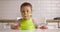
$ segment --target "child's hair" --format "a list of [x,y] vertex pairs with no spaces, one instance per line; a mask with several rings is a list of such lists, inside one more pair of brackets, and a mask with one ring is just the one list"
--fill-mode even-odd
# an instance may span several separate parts
[[21,6],[20,8],[24,7],[22,6],[27,6],[31,7],[31,11],[32,9],[32,5],[30,3],[26,2],[24,2]]

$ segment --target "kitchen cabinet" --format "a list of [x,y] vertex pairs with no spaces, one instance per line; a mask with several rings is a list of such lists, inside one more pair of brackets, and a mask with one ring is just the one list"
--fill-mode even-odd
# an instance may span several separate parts
[[48,25],[56,26],[54,27],[56,28],[60,28],[60,20],[48,20],[46,21]]

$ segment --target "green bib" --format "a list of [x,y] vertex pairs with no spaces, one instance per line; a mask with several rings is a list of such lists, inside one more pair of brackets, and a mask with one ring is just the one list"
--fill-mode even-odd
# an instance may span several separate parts
[[22,19],[20,25],[20,29],[23,30],[34,30],[35,28],[35,27],[32,21],[32,18],[28,19],[30,20],[26,20]]

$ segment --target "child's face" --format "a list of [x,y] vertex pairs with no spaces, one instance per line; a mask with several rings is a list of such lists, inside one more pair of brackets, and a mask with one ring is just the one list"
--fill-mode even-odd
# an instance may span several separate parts
[[31,7],[29,6],[23,6],[21,9],[21,14],[24,19],[29,19],[30,18],[32,14]]

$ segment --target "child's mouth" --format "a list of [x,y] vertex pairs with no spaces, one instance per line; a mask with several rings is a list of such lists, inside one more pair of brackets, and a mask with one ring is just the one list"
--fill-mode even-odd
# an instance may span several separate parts
[[29,16],[27,15],[29,14],[24,14],[25,17]]

